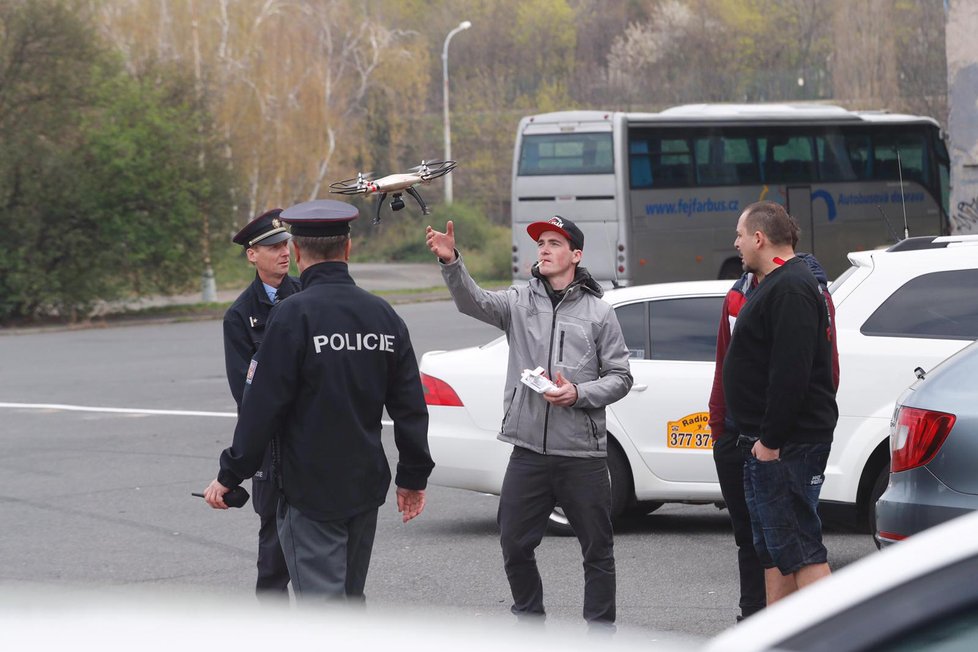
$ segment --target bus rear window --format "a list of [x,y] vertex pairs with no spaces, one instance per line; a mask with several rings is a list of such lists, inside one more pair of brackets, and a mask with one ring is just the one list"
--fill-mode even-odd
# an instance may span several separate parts
[[520,176],[595,174],[614,174],[614,169],[611,133],[573,133],[523,136],[518,172]]

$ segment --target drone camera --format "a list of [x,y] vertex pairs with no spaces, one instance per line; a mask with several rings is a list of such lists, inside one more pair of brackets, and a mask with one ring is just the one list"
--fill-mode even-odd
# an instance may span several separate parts
[[405,207],[405,203],[402,198],[400,194],[394,194],[392,199],[390,203],[391,210],[396,212],[401,210]]

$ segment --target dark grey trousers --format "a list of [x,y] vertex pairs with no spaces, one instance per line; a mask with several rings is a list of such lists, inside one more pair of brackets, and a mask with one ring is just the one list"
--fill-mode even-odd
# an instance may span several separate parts
[[535,551],[544,536],[550,514],[557,503],[561,506],[581,545],[585,578],[583,616],[589,622],[613,623],[616,616],[616,579],[611,518],[611,492],[606,458],[579,458],[538,454],[520,447],[514,447],[504,480],[499,503],[498,520],[504,564],[514,601],[511,611],[518,616],[544,616],[542,581],[535,560]]
[[364,590],[376,528],[378,508],[371,509],[349,518],[331,521],[318,521],[306,517],[283,499],[279,504],[277,517],[279,537],[297,601],[322,600],[349,600],[359,602],[364,600]]

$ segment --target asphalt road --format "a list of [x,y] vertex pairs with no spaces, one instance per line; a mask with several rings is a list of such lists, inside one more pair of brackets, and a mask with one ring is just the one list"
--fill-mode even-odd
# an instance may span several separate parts
[[[234,405],[225,382],[220,321],[207,321],[37,333],[0,335],[0,590],[8,593],[40,586],[95,588],[110,594],[140,589],[162,594],[202,593],[233,597],[252,593],[258,517],[249,508],[216,513],[189,492],[201,490],[216,475],[218,454],[231,440]],[[421,618],[445,619],[460,615],[484,619],[507,614],[511,598],[501,565],[495,521],[496,498],[433,485],[425,513],[410,524],[401,524],[391,499],[382,509],[367,591],[370,606],[417,609]],[[617,533],[619,627],[647,634],[650,640],[712,635],[735,621],[737,597],[736,555],[725,514],[710,506],[674,505],[627,524]],[[549,614],[548,628],[581,629],[582,571],[576,539],[547,537],[538,552]],[[397,306],[411,330],[416,352],[484,343],[499,333],[457,313],[448,301]],[[837,568],[875,551],[869,535],[827,533],[831,564]],[[121,412],[83,411],[92,408],[118,408]]]

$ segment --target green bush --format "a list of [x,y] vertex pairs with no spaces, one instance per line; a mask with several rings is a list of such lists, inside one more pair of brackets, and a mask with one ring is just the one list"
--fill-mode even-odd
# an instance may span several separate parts
[[231,217],[230,178],[218,150],[206,108],[198,105],[193,79],[180,67],[158,66],[132,75],[100,41],[96,30],[69,1],[39,0],[32,2],[0,3],[0,160],[0,229],[5,235],[0,255],[0,323],[57,315],[66,320],[84,318],[95,301],[146,293],[168,293],[189,289],[199,282],[201,266],[201,236],[206,215],[211,235],[224,232]]
[[361,218],[354,225],[353,260],[359,262],[432,262],[432,256],[425,243],[425,227],[430,225],[437,230],[444,232],[448,219],[454,222],[457,247],[464,257],[466,265],[475,278],[484,281],[501,281],[510,279],[511,242],[510,229],[492,223],[489,218],[472,206],[461,203],[434,207],[431,215],[424,216],[410,198],[406,198],[407,205],[404,210],[393,213],[385,206],[381,214],[382,223],[374,226],[371,221],[375,207],[371,201],[361,208]]

